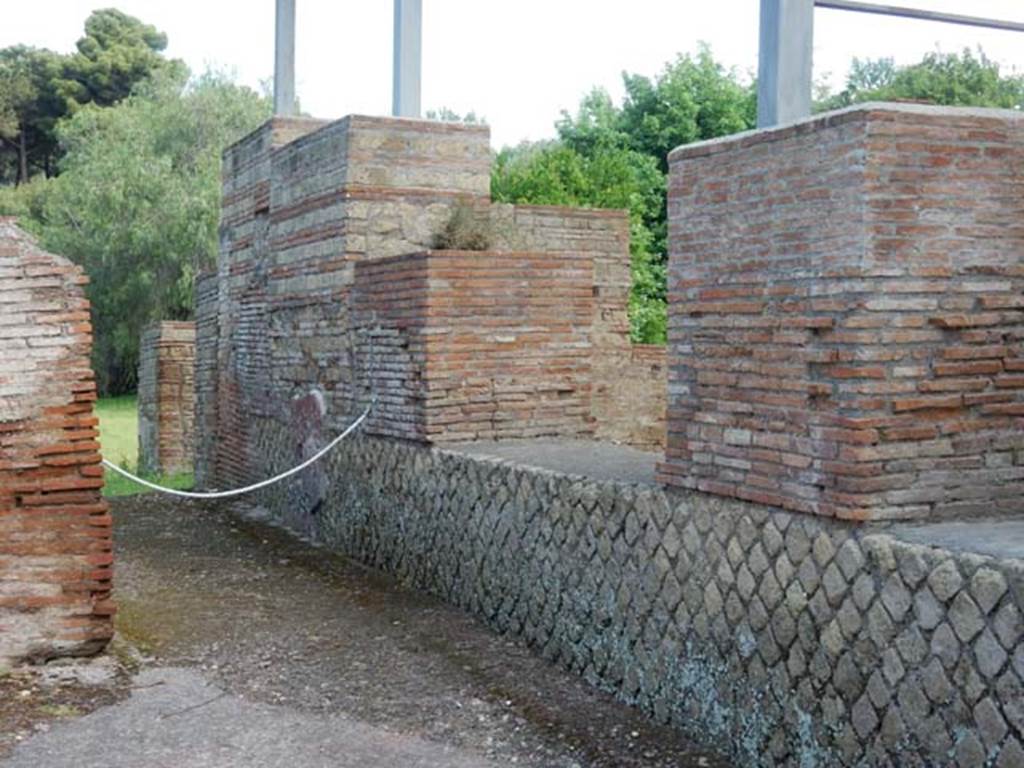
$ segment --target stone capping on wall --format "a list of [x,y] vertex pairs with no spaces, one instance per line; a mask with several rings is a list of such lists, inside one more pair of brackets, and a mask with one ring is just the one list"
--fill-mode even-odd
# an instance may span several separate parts
[[789,123],[767,128],[760,128],[679,146],[669,152],[668,159],[669,164],[682,160],[707,156],[772,142],[781,141],[791,137],[815,133],[824,128],[873,119],[882,119],[901,114],[929,117],[970,118],[999,121],[1012,120],[1024,120],[1024,113],[1016,110],[992,108],[957,107],[894,102],[863,102],[844,108],[830,111]]
[[0,664],[99,652],[113,635],[111,591],[112,571],[112,519],[100,492],[103,482],[97,420],[92,412],[97,389],[89,361],[92,341],[89,306],[82,287],[88,282],[80,267],[61,257],[45,252],[9,218],[0,218]]
[[658,478],[667,483],[807,513],[852,519],[951,518],[1024,512],[1024,235],[1024,115],[1013,111],[868,104],[781,127],[680,148],[671,154],[669,189],[669,438]]

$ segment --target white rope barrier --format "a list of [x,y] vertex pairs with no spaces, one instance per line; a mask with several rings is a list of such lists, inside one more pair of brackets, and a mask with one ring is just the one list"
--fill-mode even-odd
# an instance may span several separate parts
[[357,419],[339,435],[318,452],[298,465],[282,473],[270,478],[245,487],[225,491],[211,492],[202,492],[182,491],[157,485],[119,467],[105,459],[102,462],[105,466],[141,485],[160,492],[181,497],[200,499],[213,499],[230,497],[248,493],[273,484],[285,479],[301,471],[314,463],[325,455],[339,443],[361,425],[368,416],[372,408],[372,402]]

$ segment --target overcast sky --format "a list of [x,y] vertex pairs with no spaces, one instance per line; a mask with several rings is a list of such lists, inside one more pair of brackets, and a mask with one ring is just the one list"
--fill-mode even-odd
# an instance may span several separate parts
[[[423,109],[446,106],[462,114],[472,109],[489,121],[495,146],[551,136],[561,109],[574,110],[582,94],[597,84],[621,98],[621,71],[654,75],[678,53],[694,51],[699,41],[709,42],[717,58],[747,76],[756,69],[759,0],[424,0],[423,61]],[[273,0],[6,0],[0,32],[0,47],[20,42],[66,52],[71,50],[91,9],[112,5],[157,26],[169,35],[168,55],[184,59],[195,72],[211,65],[229,70],[242,82],[255,86],[273,73]],[[348,113],[387,114],[390,109],[392,20],[393,0],[297,0],[297,88],[303,110],[319,117],[340,117]],[[815,72],[840,88],[851,58],[891,56],[901,63],[917,61],[929,50],[955,51],[978,45],[1008,69],[1024,70],[1024,34],[818,9],[815,18]],[[894,4],[1024,21],[1023,0],[894,0]]]

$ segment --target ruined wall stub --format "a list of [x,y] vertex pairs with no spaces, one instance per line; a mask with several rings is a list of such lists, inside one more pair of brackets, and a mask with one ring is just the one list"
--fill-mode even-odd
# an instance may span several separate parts
[[100,493],[103,480],[93,402],[96,398],[94,378],[90,365],[91,333],[88,304],[82,288],[86,280],[80,269],[61,257],[44,252],[10,220],[0,219],[0,662],[92,653],[102,649],[113,634],[111,593],[111,519]]
[[138,382],[138,465],[143,472],[170,474],[191,471],[194,459],[195,388],[194,384],[196,323],[184,321],[160,321],[146,328],[141,336]]
[[595,432],[591,410],[593,298],[593,262],[585,252],[573,258],[558,255],[483,251],[432,251],[358,263],[351,309],[364,378],[378,399],[378,409],[371,417],[374,434],[431,442],[459,442],[558,435],[569,438],[590,438]]

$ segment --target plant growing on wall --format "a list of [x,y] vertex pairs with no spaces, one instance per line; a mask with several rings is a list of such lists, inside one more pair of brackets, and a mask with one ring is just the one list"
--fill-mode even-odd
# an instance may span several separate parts
[[439,250],[458,250],[481,251],[491,248],[493,240],[493,233],[486,212],[478,212],[469,200],[460,199],[454,205],[449,216],[433,240],[432,247]]

